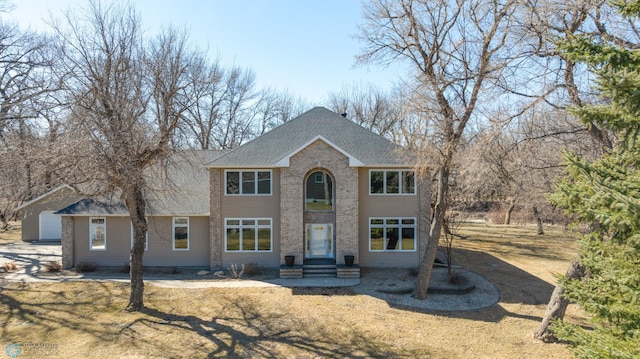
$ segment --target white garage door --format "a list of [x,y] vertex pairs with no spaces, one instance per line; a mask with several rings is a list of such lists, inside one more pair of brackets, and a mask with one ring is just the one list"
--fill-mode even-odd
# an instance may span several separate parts
[[61,216],[54,214],[54,211],[44,211],[40,213],[39,220],[39,234],[40,240],[60,240],[61,238],[62,227],[61,224]]

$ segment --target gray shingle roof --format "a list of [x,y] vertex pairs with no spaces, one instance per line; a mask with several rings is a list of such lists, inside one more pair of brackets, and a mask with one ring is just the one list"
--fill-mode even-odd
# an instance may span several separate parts
[[326,140],[351,157],[352,166],[377,167],[414,166],[415,161],[408,152],[385,138],[366,129],[334,112],[322,107],[317,107],[257,138],[228,152],[209,163],[209,167],[225,168],[280,167],[290,157],[317,138]]
[[209,150],[200,150],[198,151],[188,151],[177,154],[169,163],[162,167],[156,166],[147,172],[150,191],[148,195],[149,200],[148,207],[149,213],[153,215],[162,215],[209,214],[210,201],[209,186],[209,172],[204,166],[224,152]]
[[[176,154],[169,163],[157,165],[145,171],[149,188],[147,194],[148,202],[147,215],[209,215],[209,172],[204,166],[224,152],[211,150],[201,150],[199,151],[187,151]],[[56,212],[65,215],[128,215],[128,211],[124,203],[98,199],[84,199]]]
[[54,214],[68,215],[73,214],[90,214],[95,216],[116,215],[128,215],[128,209],[123,203],[115,203],[97,200],[90,198],[83,199],[58,211]]

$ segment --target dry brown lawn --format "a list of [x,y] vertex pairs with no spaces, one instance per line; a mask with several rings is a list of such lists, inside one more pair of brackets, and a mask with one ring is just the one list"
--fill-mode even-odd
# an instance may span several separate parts
[[[542,316],[554,283],[552,272],[564,272],[575,251],[572,235],[556,229],[543,236],[536,236],[531,228],[473,225],[465,227],[463,232],[470,238],[456,242],[455,262],[491,280],[502,291],[502,300],[496,305],[485,310],[451,313],[427,313],[395,307],[375,297],[357,294],[348,288],[311,289],[307,288],[213,289],[166,289],[148,285],[146,289],[146,310],[140,314],[122,311],[128,299],[128,284],[105,282],[74,282],[50,284],[30,284],[4,283],[0,292],[0,343],[2,351],[7,343],[37,344],[42,346],[23,346],[26,352],[69,358],[183,358],[223,357],[328,358],[362,357],[397,358],[569,358],[569,350],[562,344],[543,344],[530,336]],[[570,321],[585,322],[578,309],[571,308],[567,316]],[[48,352],[34,352],[44,347]]]
[[[0,244],[16,242],[21,240],[21,235],[20,222],[9,222],[9,226],[7,230],[0,229]],[[0,227],[1,225],[3,223],[0,223]]]

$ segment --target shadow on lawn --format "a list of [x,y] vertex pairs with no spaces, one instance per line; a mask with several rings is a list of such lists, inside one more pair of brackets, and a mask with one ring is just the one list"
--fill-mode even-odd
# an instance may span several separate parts
[[464,268],[482,276],[491,282],[501,291],[501,297],[500,302],[511,303],[517,303],[531,305],[546,304],[548,301],[554,289],[553,285],[486,252],[463,249],[456,249],[454,255],[456,262]]
[[292,295],[307,295],[314,296],[318,295],[329,296],[355,296],[359,294],[355,292],[348,287],[292,287],[291,290]]
[[49,243],[27,242],[19,242],[19,244],[12,243],[8,244],[1,244],[0,249],[1,255],[0,260],[0,264],[7,262],[13,262],[19,267],[24,269],[27,275],[34,277],[36,273],[40,272],[44,270],[44,265],[49,262],[61,262],[61,254],[49,248],[59,247],[59,245]]
[[[382,358],[395,357],[406,354],[411,355],[416,353],[396,353],[385,349],[365,333],[351,329],[343,335],[337,335],[336,328],[328,328],[317,321],[304,318],[297,318],[289,313],[271,311],[263,308],[258,301],[248,297],[225,298],[219,300],[226,302],[211,319],[204,319],[198,316],[170,314],[154,308],[144,308],[143,313],[150,317],[137,320],[146,326],[171,327],[175,330],[184,330],[198,335],[213,344],[216,349],[208,353],[209,358],[224,357],[228,358],[249,357],[280,357],[286,354],[300,355],[327,358],[363,357]],[[426,350],[419,355],[430,355]],[[128,326],[135,331],[134,323]]]
[[[366,293],[387,302],[389,306],[398,309],[426,313],[436,313],[443,316],[491,322],[498,322],[507,317],[538,321],[543,318],[530,314],[538,311],[530,307],[547,304],[554,288],[551,284],[486,252],[464,249],[455,249],[454,257],[456,264],[469,271],[482,276],[478,280],[486,284],[476,283],[476,289],[466,294],[429,294],[426,300],[422,301],[408,297],[413,294],[391,295],[374,291],[367,291]],[[487,290],[486,280],[494,285],[499,291],[499,300]],[[508,310],[502,304],[522,304],[520,312],[512,312]],[[545,312],[542,308],[540,315]]]
[[[60,291],[49,290],[45,285],[37,286],[26,284],[9,287],[0,286],[0,334],[0,338],[9,338],[12,327],[35,326],[51,331],[64,327],[73,330],[80,330],[84,333],[90,334],[103,341],[113,340],[113,336],[108,329],[98,326],[91,326],[94,322],[92,317],[78,313],[78,307],[92,307],[96,305],[96,301],[91,293]],[[114,300],[118,296],[112,293],[113,286],[106,283],[93,284],[101,289],[96,291],[107,294],[100,298],[103,306],[108,307],[114,306]],[[33,338],[22,338],[24,340],[29,341]],[[47,298],[46,302],[41,300]]]

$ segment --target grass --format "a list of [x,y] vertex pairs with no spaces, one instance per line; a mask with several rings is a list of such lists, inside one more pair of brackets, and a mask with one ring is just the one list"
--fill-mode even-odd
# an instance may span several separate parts
[[9,226],[7,230],[0,229],[0,244],[4,244],[21,241],[21,233],[20,222],[9,222]]
[[[488,278],[502,291],[502,300],[495,306],[480,311],[449,313],[427,313],[396,307],[378,298],[357,294],[348,288],[325,288],[168,289],[147,285],[145,293],[146,310],[141,313],[129,313],[123,310],[128,300],[128,284],[100,282],[73,282],[49,284],[4,283],[0,292],[0,336],[3,343],[30,343],[53,344],[59,357],[116,358],[294,357],[299,358],[389,357],[480,358],[570,358],[570,353],[564,345],[542,343],[533,339],[531,334],[539,323],[554,283],[551,272],[564,272],[575,251],[572,235],[557,229],[548,229],[546,236],[536,236],[532,228],[474,225],[462,228],[468,239],[456,241],[454,257],[457,263]],[[584,318],[578,309],[570,307],[566,319],[583,324]]]

